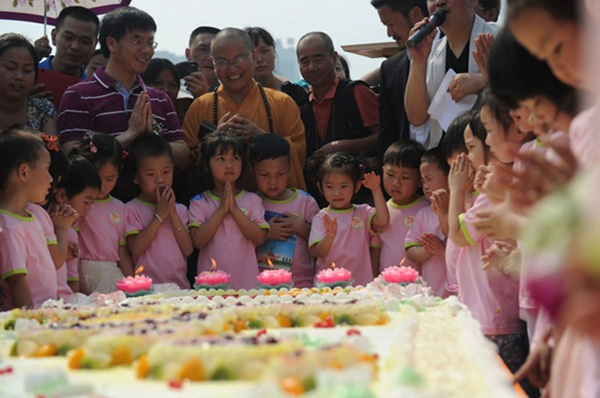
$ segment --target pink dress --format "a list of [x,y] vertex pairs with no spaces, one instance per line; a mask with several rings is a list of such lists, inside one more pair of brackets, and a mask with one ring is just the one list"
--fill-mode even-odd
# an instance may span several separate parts
[[[267,220],[271,218],[266,216],[270,215],[290,213],[297,217],[304,222],[310,225],[314,216],[319,212],[319,208],[314,198],[307,193],[301,190],[293,189],[293,194],[289,199],[280,201],[273,200],[261,195],[266,213],[265,217]],[[284,243],[292,242],[294,246],[293,255],[291,262],[291,269],[294,286],[300,288],[313,286],[313,280],[315,272],[314,260],[308,250],[308,244],[305,238],[298,235],[294,235]],[[266,267],[265,261],[261,261],[261,249],[270,247],[280,242],[268,240],[258,249],[259,257],[259,267]]]
[[323,258],[316,258],[316,272],[329,268],[335,261],[336,267],[343,267],[351,271],[355,286],[360,285],[364,286],[373,280],[373,274],[369,249],[370,238],[374,231],[372,231],[372,220],[375,215],[375,209],[368,205],[353,205],[350,209],[342,210],[335,210],[328,207],[321,210],[313,219],[309,239],[309,248],[321,241],[325,236],[325,229],[323,223],[323,218],[326,213],[332,218],[337,217],[337,233],[328,254]]
[[[258,265],[256,254],[256,245],[245,236],[231,214],[227,214],[211,241],[206,246],[200,250],[197,267],[197,273],[210,270],[212,265],[211,258],[217,262],[217,269],[225,271],[231,275],[231,289],[248,289],[257,287]],[[199,226],[207,222],[217,211],[221,203],[221,199],[209,191],[205,191],[191,200],[189,210],[190,228]],[[263,229],[270,229],[264,217],[265,211],[260,197],[256,194],[241,190],[235,197],[237,205],[240,209],[250,220]]]
[[[75,258],[66,260],[64,265],[57,270],[57,283],[58,297],[64,300],[68,300],[74,293],[68,284],[68,282],[75,282],[79,281],[79,274],[78,270],[79,258]],[[73,243],[78,244],[78,236],[76,231],[71,227],[67,232],[67,239],[69,244]]]
[[425,197],[420,197],[415,201],[406,205],[397,205],[390,199],[387,203],[388,209],[390,216],[390,221],[380,234],[381,248],[379,267],[380,272],[387,267],[397,265],[404,259],[403,265],[410,266],[420,271],[420,265],[408,259],[406,256],[405,248],[403,243],[406,235],[410,227],[414,222],[416,214],[422,209],[428,206],[429,204]]
[[470,310],[474,318],[478,320],[481,325],[483,334],[490,336],[496,335],[517,334],[524,332],[519,316],[519,305],[518,300],[519,284],[495,268],[483,271],[481,257],[494,242],[477,232],[473,224],[476,213],[492,205],[485,194],[480,194],[471,208],[459,216],[462,231],[470,245],[461,247],[458,259],[456,272],[459,288],[459,298]]
[[[183,289],[189,289],[189,282],[187,278],[187,260],[179,248],[170,220],[165,220],[154,239],[146,251],[139,258],[133,258],[135,270],[140,266],[144,267],[143,275],[150,277],[154,283],[174,283]],[[126,204],[127,210],[127,216],[125,224],[126,236],[138,234],[149,225],[154,218],[156,206],[136,198]],[[176,211],[184,226],[188,223],[188,216],[186,206],[176,203]]]
[[[416,215],[414,223],[411,226],[406,236],[404,245],[405,249],[416,246],[422,246],[418,239],[425,233],[432,233],[443,241],[446,241],[446,238],[442,231],[437,215],[431,210],[431,206],[427,206],[419,211]],[[433,290],[435,295],[441,297],[445,294],[446,284],[446,265],[444,256],[433,255],[427,260],[420,264],[421,272],[422,277]]]
[[96,199],[87,216],[83,219],[78,221],[80,248],[81,258],[85,260],[118,262],[120,260],[119,255],[119,246],[125,246],[125,232],[126,206],[119,200],[110,196],[105,199]]
[[0,209],[0,223],[3,227],[0,238],[0,311],[12,309],[14,305],[6,279],[13,275],[20,274],[26,275],[25,279],[30,289],[34,307],[39,307],[45,300],[57,298],[56,270],[48,248],[47,240],[43,231],[35,216],[23,217]]

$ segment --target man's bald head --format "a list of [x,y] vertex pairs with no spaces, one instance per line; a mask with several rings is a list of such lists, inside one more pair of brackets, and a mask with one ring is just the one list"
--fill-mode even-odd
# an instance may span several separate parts
[[222,30],[213,38],[211,45],[211,55],[215,55],[214,51],[217,46],[227,41],[240,40],[244,45],[251,53],[254,49],[254,45],[251,39],[248,34],[244,31],[240,29],[234,28],[229,27]]

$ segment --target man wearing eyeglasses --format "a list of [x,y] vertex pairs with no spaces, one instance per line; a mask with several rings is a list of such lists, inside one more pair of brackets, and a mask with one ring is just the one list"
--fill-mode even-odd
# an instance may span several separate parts
[[[67,89],[64,94],[59,115],[59,131],[61,143],[67,152],[79,146],[85,135],[91,131],[112,134],[126,149],[134,138],[142,134],[157,134],[168,140],[172,148],[176,168],[182,170],[186,168],[189,157],[189,153],[178,118],[172,103],[166,93],[146,86],[140,76],[145,70],[153,56],[157,44],[154,40],[156,25],[152,17],[145,12],[133,7],[121,7],[107,14],[103,19],[100,29],[100,42],[102,53],[109,59],[106,68],[99,67],[93,76]],[[126,200],[129,194],[121,193],[122,198]]]
[[193,102],[188,111],[184,120],[183,127],[187,142],[192,150],[198,148],[205,133],[202,124],[212,124],[220,130],[230,132],[248,143],[256,134],[275,133],[281,135],[290,143],[292,170],[290,178],[290,187],[306,189],[302,172],[306,153],[304,129],[300,116],[300,111],[292,98],[281,92],[262,87],[254,79],[254,64],[253,57],[254,45],[249,36],[242,29],[226,28],[217,34],[211,44],[211,54],[216,75],[221,84],[216,91],[202,95]]

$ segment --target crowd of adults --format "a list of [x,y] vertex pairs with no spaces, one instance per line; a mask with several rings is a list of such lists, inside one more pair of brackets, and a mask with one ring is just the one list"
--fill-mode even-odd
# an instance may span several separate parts
[[[297,43],[297,59],[303,79],[295,83],[276,73],[276,50],[274,37],[262,27],[249,27],[244,29],[201,26],[191,32],[185,53],[187,62],[175,65],[170,60],[154,58],[156,23],[145,11],[126,6],[106,16],[101,23],[93,12],[81,6],[66,7],[60,14],[50,38],[42,37],[32,44],[20,34],[6,33],[0,36],[0,59],[3,65],[0,84],[8,89],[0,91],[0,129],[19,126],[57,136],[67,154],[78,146],[89,131],[111,134],[125,147],[140,134],[156,133],[170,141],[179,175],[177,184],[180,200],[187,202],[191,194],[200,190],[199,149],[204,135],[216,129],[224,129],[248,142],[256,134],[275,133],[286,138],[292,147],[292,176],[290,184],[319,196],[311,177],[315,165],[327,154],[339,151],[377,160],[390,144],[400,139],[412,138],[432,148],[439,143],[442,132],[435,120],[428,120],[427,106],[446,70],[451,67],[457,71],[455,99],[480,91],[486,86],[472,57],[472,39],[480,32],[496,31],[475,14],[494,19],[498,15],[499,1],[474,3],[466,0],[427,2],[423,0],[371,0],[372,5],[398,46],[398,53],[361,80],[350,80],[347,61],[336,52],[332,38],[324,32],[308,32]],[[411,29],[439,6],[454,8],[434,45],[431,58],[424,53],[410,61],[404,46]],[[44,71],[53,71],[51,78],[37,78]],[[247,176],[244,185],[251,188],[254,182]],[[121,194],[126,200],[131,193],[124,190]],[[68,83],[48,84],[49,79]]]

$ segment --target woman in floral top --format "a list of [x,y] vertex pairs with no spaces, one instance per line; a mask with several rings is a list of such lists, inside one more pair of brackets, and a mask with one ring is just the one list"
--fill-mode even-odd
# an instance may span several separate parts
[[29,96],[37,75],[37,57],[33,46],[24,36],[14,33],[8,33],[0,36],[0,131],[15,126],[27,127],[36,132],[42,132],[54,136],[57,132],[57,116],[53,104],[46,100]]

